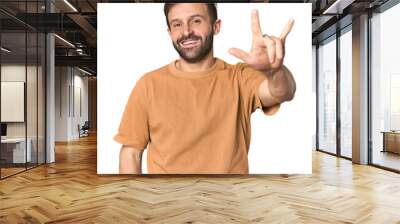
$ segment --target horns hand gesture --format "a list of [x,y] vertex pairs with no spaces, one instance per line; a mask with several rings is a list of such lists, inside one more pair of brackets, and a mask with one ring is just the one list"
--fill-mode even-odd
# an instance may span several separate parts
[[290,19],[279,37],[272,36],[262,33],[259,20],[258,10],[253,10],[251,19],[252,39],[252,46],[250,52],[246,52],[240,49],[236,48],[230,48],[229,53],[245,62],[253,68],[257,70],[262,70],[262,71],[271,69],[274,70],[278,69],[282,66],[285,53],[285,41],[293,26],[295,20]]

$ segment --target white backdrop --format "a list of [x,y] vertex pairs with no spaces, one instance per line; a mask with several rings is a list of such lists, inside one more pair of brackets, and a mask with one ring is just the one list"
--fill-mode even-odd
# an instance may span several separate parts
[[[297,91],[294,100],[282,105],[279,112],[273,116],[266,116],[258,109],[251,117],[252,128],[252,136],[249,154],[249,161],[250,173],[254,174],[285,173],[291,174],[295,173],[310,174],[312,170],[312,135],[315,129],[315,97],[312,93],[311,45],[311,3],[283,4],[250,3],[218,3],[218,17],[223,21],[220,33],[214,37],[214,55],[231,64],[235,64],[239,61],[228,53],[229,47],[237,47],[247,51],[251,48],[251,10],[255,8],[259,9],[260,21],[263,33],[279,36],[283,28],[291,17],[295,20],[294,26],[286,41],[286,55],[284,63],[292,72],[297,84]],[[98,124],[97,170],[98,174],[117,174],[118,170],[120,145],[112,139],[117,132],[122,114],[129,95],[137,80],[144,74],[169,63],[179,57],[172,45],[167,29],[162,3],[99,3],[98,8]],[[143,173],[147,173],[147,150],[145,150],[143,161]]]

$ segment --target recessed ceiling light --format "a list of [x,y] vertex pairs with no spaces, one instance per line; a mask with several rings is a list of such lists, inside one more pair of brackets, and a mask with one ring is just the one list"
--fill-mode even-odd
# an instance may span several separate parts
[[84,73],[89,75],[92,76],[92,74],[87,71],[82,69],[78,67],[78,71],[79,70]]
[[74,45],[70,42],[60,36],[56,34],[53,35],[68,45],[74,48],[75,48],[75,45]]
[[3,51],[7,53],[10,53],[12,51],[4,47],[1,47],[1,49],[0,47],[1,51]]
[[73,11],[78,12],[78,10],[69,2],[67,1],[69,0],[64,0],[64,1]]

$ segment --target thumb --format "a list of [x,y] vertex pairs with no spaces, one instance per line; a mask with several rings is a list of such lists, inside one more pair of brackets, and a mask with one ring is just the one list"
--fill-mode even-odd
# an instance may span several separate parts
[[241,59],[242,61],[246,62],[248,57],[248,53],[240,49],[236,48],[230,48],[229,51],[229,53],[237,58]]

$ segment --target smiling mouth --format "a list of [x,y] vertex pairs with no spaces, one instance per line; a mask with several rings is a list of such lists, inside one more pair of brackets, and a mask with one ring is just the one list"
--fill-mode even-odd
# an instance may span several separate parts
[[186,48],[192,48],[199,45],[200,44],[200,40],[199,39],[195,40],[191,39],[189,40],[181,41],[180,44],[181,47]]

